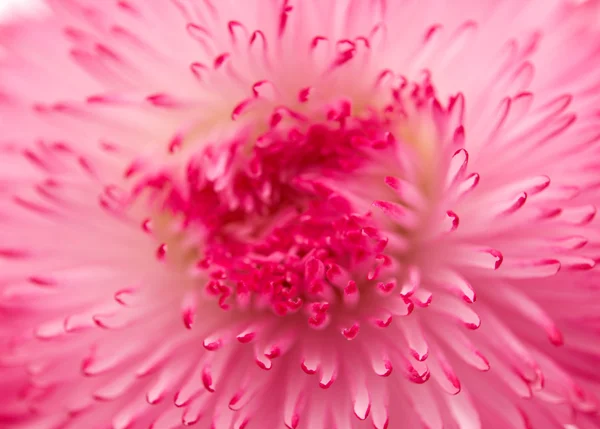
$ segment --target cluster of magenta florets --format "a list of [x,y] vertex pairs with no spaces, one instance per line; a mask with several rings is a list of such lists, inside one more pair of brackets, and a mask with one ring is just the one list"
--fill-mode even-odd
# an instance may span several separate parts
[[[199,160],[191,160],[188,169],[187,192],[190,221],[209,225],[203,255],[197,266],[210,276],[205,292],[216,297],[221,307],[251,305],[255,308],[268,308],[280,316],[301,311],[306,313],[310,324],[316,328],[327,325],[330,306],[358,294],[359,284],[375,281],[380,267],[389,262],[383,251],[388,241],[375,228],[369,212],[359,212],[344,194],[343,180],[347,179],[365,163],[374,146],[386,146],[364,132],[365,127],[348,126],[340,117],[330,114],[328,123],[289,127],[283,133],[275,129],[259,138],[260,143],[253,146],[250,156],[241,154],[243,142],[233,144],[221,176],[216,181],[205,181],[200,165],[211,157],[211,151],[202,152]],[[218,182],[227,177],[227,184]]]
[[390,115],[405,116],[403,93],[418,108],[433,97],[433,88],[427,84],[410,86],[402,80],[392,92],[392,103],[379,110],[366,110],[360,115],[354,115],[349,100],[336,101],[320,114],[320,120],[309,119],[302,114],[280,106],[269,118],[266,132],[257,136],[243,129],[230,139],[206,145],[187,159],[183,179],[173,180],[164,172],[146,177],[138,189],[153,188],[167,193],[163,208],[182,218],[182,225],[204,231],[196,266],[208,279],[204,289],[224,309],[247,306],[269,309],[279,316],[303,311],[313,327],[325,326],[329,319],[328,310],[339,303],[352,303],[362,290],[373,288],[386,292],[393,281],[379,279],[381,270],[394,264],[384,252],[387,242],[386,233],[377,228],[371,212],[372,201],[352,193],[347,186],[363,168],[382,158],[392,159],[397,156],[397,142],[389,129]]

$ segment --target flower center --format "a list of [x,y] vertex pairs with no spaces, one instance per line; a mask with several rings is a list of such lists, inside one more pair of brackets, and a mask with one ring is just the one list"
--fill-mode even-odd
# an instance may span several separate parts
[[[256,136],[255,128],[241,126],[231,137],[190,153],[183,168],[146,175],[136,188],[139,193],[150,189],[150,199],[161,214],[153,218],[157,238],[162,240],[156,255],[193,273],[196,286],[225,310],[268,311],[280,316],[303,313],[311,326],[320,329],[329,325],[332,315],[354,319],[364,312],[381,314],[379,301],[390,300],[389,294],[398,284],[409,291],[416,278],[409,268],[415,261],[421,229],[428,216],[437,185],[435,145],[439,139],[439,126],[430,117],[434,92],[429,84],[411,85],[400,79],[391,87],[390,104],[365,108],[354,113],[351,101],[341,100],[328,104],[325,110],[308,115],[280,107],[270,116],[266,132]],[[413,303],[403,297],[393,307],[402,314],[410,311]],[[355,336],[358,328],[351,328],[344,335]],[[377,319],[388,324],[389,313]]]

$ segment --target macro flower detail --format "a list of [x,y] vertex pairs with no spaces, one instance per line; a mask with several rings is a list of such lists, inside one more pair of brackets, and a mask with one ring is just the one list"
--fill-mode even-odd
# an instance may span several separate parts
[[425,0],[155,0],[44,0],[37,13],[0,23],[0,155],[0,429],[136,428],[289,429],[418,428],[599,428],[599,257],[600,147],[600,32],[597,1],[541,0]]

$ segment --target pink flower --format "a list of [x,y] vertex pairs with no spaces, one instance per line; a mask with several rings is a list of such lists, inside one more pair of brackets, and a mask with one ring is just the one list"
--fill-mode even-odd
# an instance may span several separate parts
[[600,224],[595,216],[600,197],[600,7],[598,1],[550,0],[243,0],[46,0],[42,13],[0,25],[0,115],[2,119],[0,197],[0,428],[12,429],[178,428],[233,429],[483,428],[600,429],[597,396],[600,390],[600,277],[595,265],[600,259]]

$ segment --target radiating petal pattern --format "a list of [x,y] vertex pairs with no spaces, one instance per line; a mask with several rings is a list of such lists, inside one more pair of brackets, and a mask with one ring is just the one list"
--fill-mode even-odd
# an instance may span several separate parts
[[105,0],[44,0],[37,14],[17,15],[0,25],[0,429],[176,429],[189,426],[205,429],[518,428],[600,429],[600,286],[600,224],[596,215],[600,197],[600,2],[593,0]]

